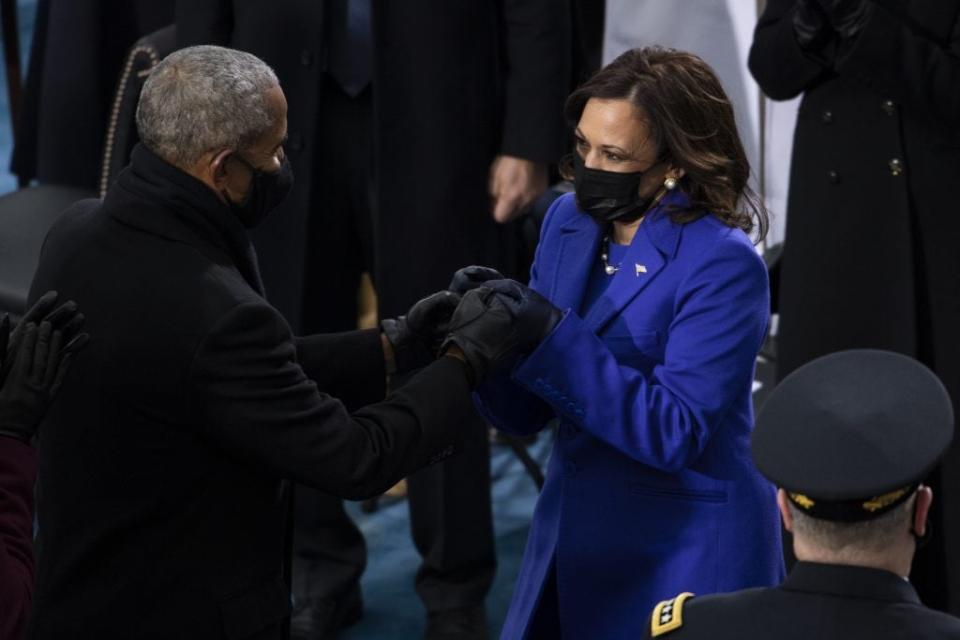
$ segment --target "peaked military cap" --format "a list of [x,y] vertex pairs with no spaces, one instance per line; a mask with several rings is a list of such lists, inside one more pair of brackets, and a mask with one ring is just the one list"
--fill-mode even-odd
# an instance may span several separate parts
[[879,350],[849,350],[821,357],[794,371],[775,388],[760,411],[752,438],[752,454],[759,471],[786,491],[792,503],[811,516],[829,520],[853,522],[876,517],[908,499],[944,453],[953,437],[954,421],[951,400],[939,379],[926,367],[907,356]]

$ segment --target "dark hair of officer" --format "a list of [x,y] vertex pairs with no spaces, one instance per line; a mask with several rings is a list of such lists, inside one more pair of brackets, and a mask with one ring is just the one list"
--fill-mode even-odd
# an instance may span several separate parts
[[[672,211],[671,216],[676,223],[692,222],[709,211],[727,225],[749,232],[755,229],[757,242],[765,237],[768,227],[768,214],[762,202],[748,185],[750,167],[736,127],[732,105],[714,72],[703,60],[693,54],[660,47],[649,47],[628,50],[594,75],[567,98],[564,115],[571,126],[576,126],[590,98],[628,100],[635,106],[638,118],[645,120],[662,159],[668,159],[686,174],[679,182],[690,201],[689,209]],[[572,155],[561,163],[561,174],[572,180]]]

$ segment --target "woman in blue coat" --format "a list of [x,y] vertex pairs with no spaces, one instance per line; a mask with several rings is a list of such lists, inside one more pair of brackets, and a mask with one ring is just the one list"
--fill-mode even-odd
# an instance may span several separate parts
[[781,544],[774,489],[754,468],[749,453],[754,365],[769,319],[767,273],[747,233],[765,231],[767,217],[747,185],[749,167],[736,131],[731,105],[712,70],[695,55],[654,48],[627,51],[568,98],[567,117],[576,126],[572,173],[576,193],[559,198],[546,216],[528,290],[515,282],[486,283],[505,300],[521,291],[518,315],[539,304],[549,306],[554,318],[541,342],[509,370],[494,374],[476,390],[477,405],[495,427],[514,434],[533,434],[556,418],[560,428],[531,528],[519,578],[503,631],[503,638],[638,638],[654,603],[685,591],[703,594],[779,583],[782,576]]

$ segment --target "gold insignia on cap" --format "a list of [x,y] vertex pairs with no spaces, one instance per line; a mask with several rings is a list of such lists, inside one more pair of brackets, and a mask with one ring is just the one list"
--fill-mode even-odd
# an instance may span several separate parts
[[651,637],[657,637],[681,627],[683,623],[683,604],[695,594],[688,592],[684,592],[672,599],[661,602],[654,608],[651,619]]
[[815,504],[815,502],[807,496],[803,494],[797,493],[789,493],[791,500],[799,506],[806,510],[811,509]]
[[863,509],[872,513],[884,508],[900,499],[911,487],[906,487],[878,496],[874,497],[862,504]]

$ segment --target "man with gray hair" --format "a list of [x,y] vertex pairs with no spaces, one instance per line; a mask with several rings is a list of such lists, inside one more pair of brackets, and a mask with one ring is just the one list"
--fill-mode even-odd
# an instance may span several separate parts
[[[52,288],[84,305],[90,333],[98,336],[68,375],[44,425],[39,464],[39,554],[32,638],[282,638],[291,603],[284,574],[288,503],[285,478],[352,500],[376,495],[413,470],[444,459],[457,450],[461,436],[448,426],[464,423],[471,409],[470,384],[476,382],[460,352],[434,358],[459,296],[446,290],[419,301],[406,316],[386,323],[386,335],[374,330],[296,339],[279,313],[266,302],[247,229],[258,224],[283,198],[293,179],[285,153],[286,101],[272,71],[252,54],[204,45],[175,52],[158,65],[145,83],[136,117],[142,143],[103,200],[80,201],[63,214],[47,237],[30,297]],[[388,375],[421,369],[409,383],[385,399]]]

